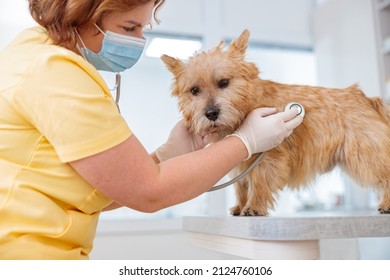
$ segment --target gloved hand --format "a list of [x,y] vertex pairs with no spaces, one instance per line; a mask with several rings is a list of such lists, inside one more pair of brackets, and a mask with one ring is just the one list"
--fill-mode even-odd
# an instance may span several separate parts
[[160,162],[162,162],[169,159],[180,155],[198,150],[203,148],[209,144],[217,141],[219,136],[215,133],[207,135],[203,137],[199,135],[195,135],[189,132],[185,125],[183,120],[180,120],[173,128],[170,133],[167,142],[158,148],[155,153]]
[[287,111],[278,113],[275,108],[258,108],[250,112],[242,124],[233,134],[229,135],[239,137],[243,142],[248,152],[247,160],[254,154],[269,150],[281,144],[284,139],[289,136],[298,125],[303,121],[303,117],[297,114],[299,113],[297,108],[293,108]]

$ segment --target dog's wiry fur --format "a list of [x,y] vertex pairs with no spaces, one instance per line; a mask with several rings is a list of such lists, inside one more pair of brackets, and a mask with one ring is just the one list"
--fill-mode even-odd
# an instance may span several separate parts
[[[222,42],[214,49],[196,54],[186,62],[165,55],[161,58],[174,76],[172,94],[178,98],[179,108],[191,132],[205,135],[216,131],[221,137],[234,132],[252,109],[260,107],[275,107],[281,112],[287,103],[294,101],[302,104],[306,111],[303,123],[279,146],[267,152],[261,163],[248,175],[236,185],[237,205],[230,210],[233,215],[267,215],[269,209],[273,209],[278,194],[286,185],[294,190],[307,185],[319,175],[329,171],[338,165],[360,185],[374,188],[383,196],[378,209],[382,213],[390,213],[390,107],[379,98],[369,98],[355,85],[345,89],[330,89],[330,88],[283,84],[259,78],[259,70],[255,64],[244,60],[250,31],[245,30],[238,39],[232,42],[225,51]],[[255,157],[238,165],[231,175],[238,174],[248,167]]]

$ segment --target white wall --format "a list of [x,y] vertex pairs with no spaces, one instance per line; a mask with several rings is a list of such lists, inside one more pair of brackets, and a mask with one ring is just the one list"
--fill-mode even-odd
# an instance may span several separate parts
[[320,84],[330,87],[348,87],[354,83],[358,83],[364,92],[369,96],[380,96],[379,70],[377,56],[377,49],[375,33],[375,24],[372,0],[329,0],[314,11],[314,46],[317,57],[318,75]]
[[28,11],[27,1],[21,0],[8,1],[6,0],[0,0],[0,35],[0,50],[5,47],[8,42],[18,33],[26,27],[31,26],[35,24]]
[[314,0],[239,0],[199,0],[195,1],[181,0],[168,0],[164,8],[161,12],[161,16],[162,24],[155,29],[159,31],[169,33],[175,33],[190,34],[205,37],[226,38],[233,38],[240,34],[244,28],[248,28],[252,32],[251,37],[254,41],[278,44],[311,47],[312,43],[311,16],[312,9],[314,5]]

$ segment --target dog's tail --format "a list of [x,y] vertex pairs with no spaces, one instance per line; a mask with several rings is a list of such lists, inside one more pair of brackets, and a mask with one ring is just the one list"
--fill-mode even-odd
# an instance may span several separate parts
[[373,98],[369,98],[372,105],[376,111],[380,114],[390,123],[390,104],[383,101],[382,98],[376,97],[371,97]]

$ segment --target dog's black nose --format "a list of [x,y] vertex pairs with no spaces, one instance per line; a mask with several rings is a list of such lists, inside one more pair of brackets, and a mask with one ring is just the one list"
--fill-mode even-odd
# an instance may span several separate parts
[[209,120],[213,121],[217,120],[219,115],[220,111],[218,108],[214,107],[207,109],[205,113],[205,115]]

